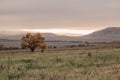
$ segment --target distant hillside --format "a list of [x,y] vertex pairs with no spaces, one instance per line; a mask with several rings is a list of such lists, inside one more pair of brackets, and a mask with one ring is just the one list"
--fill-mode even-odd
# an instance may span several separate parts
[[83,36],[79,39],[88,41],[93,42],[107,42],[111,41],[109,42],[114,41],[120,41],[120,27],[112,27],[108,28],[98,31],[92,33],[88,35]]
[[[21,40],[22,36],[26,33],[22,33],[22,34],[11,35],[5,34],[0,34],[0,45],[4,45],[6,47],[20,47],[21,43]],[[63,41],[70,40],[68,41],[78,40],[74,38],[79,38],[77,37],[71,37],[65,36],[61,36],[51,33],[42,33],[42,34],[46,39],[44,40],[48,41],[46,42],[48,46],[49,45],[56,46],[57,44],[58,47],[66,45],[68,45],[68,43],[62,42],[58,43],[60,42],[56,43],[58,42],[52,42],[55,41]],[[49,40],[51,42],[48,42]]]
[[[79,38],[80,37],[74,37],[66,36],[62,36],[51,33],[42,33],[42,34],[46,39],[47,40],[75,40]],[[0,34],[0,40],[4,41],[3,40],[3,39],[6,40],[21,40],[21,37],[26,33],[22,33],[22,34],[11,35],[5,34]]]
[[45,36],[46,40],[71,40],[69,41],[74,40],[75,40],[81,36],[78,37],[74,36],[75,37],[70,36],[72,37],[68,36],[57,35],[52,33],[51,33],[43,33],[43,36]]
[[[69,37],[71,36],[62,36],[51,33],[42,33],[43,36],[45,36],[46,40],[64,40],[75,41],[79,40],[77,41],[82,41],[97,42],[107,42],[111,41],[109,42],[116,41],[120,41],[120,27],[112,27],[108,28],[94,32],[90,34],[83,36],[79,35],[81,36],[77,36],[71,37],[73,36]],[[22,34],[10,35],[4,34],[0,34],[0,40],[4,41],[3,40],[3,39],[12,40],[21,40],[21,37],[26,33],[20,33]]]

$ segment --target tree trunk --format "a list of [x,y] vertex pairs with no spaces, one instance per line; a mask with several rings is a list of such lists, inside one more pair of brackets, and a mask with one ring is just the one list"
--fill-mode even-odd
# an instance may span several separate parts
[[29,49],[32,51],[30,52],[34,52],[35,48],[33,47]]
[[42,54],[44,51],[44,49],[42,49],[41,52]]

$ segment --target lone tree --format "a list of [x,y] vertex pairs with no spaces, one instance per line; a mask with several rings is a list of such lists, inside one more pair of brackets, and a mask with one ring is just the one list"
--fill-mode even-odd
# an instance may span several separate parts
[[28,48],[32,51],[30,52],[35,52],[33,51],[37,48],[41,48],[41,52],[44,52],[44,50],[46,47],[46,45],[44,41],[45,39],[40,33],[36,33],[32,34],[33,33],[28,33],[22,37],[22,41],[21,46],[24,50],[24,48]]

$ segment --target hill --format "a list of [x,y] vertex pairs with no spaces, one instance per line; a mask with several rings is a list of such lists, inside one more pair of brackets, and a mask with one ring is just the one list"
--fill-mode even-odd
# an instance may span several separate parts
[[[75,40],[79,37],[77,36],[78,37],[75,36],[69,36],[59,35],[52,33],[42,33],[42,35],[46,38],[47,42],[49,40],[71,40],[69,41],[74,40]],[[15,35],[3,34],[4,33],[0,34],[0,40],[4,40],[2,39],[7,40],[21,40],[21,37],[25,34],[27,33],[13,34]],[[79,38],[81,36],[80,34]]]
[[[42,33],[43,37],[44,35],[47,41],[60,40],[66,41],[64,40],[73,41],[82,41],[97,42],[113,42],[120,41],[120,27],[110,27],[105,29],[97,31],[96,31],[90,34],[82,36],[81,35],[79,36],[73,36],[75,37],[71,36],[67,36],[59,35],[51,33]],[[20,40],[21,38],[25,33],[15,34],[14,35],[2,34],[0,32],[0,40],[6,39],[7,40]]]
[[109,42],[120,41],[120,27],[110,27],[108,28],[94,32],[90,34],[80,37],[81,40],[85,40],[91,42]]
[[[51,33],[42,33],[42,34],[46,39],[46,44],[49,46],[55,46],[59,47],[69,44],[65,42],[63,42],[67,40],[72,41],[73,39],[73,41],[78,39],[74,39],[77,37],[62,36]],[[26,33],[21,33],[23,34],[16,34],[12,35],[8,34],[10,35],[6,34],[1,34],[0,37],[0,45],[4,45],[6,47],[19,47],[20,49],[21,41],[22,36]]]

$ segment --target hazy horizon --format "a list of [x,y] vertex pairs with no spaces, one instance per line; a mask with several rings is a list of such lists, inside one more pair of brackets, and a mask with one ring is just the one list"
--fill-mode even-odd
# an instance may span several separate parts
[[72,36],[70,37],[74,36],[72,37],[77,36],[75,37],[79,36],[83,36],[91,34],[95,32],[99,32],[100,31],[108,29],[106,30],[110,29],[108,30],[120,29],[120,27],[106,27],[108,28],[104,28],[99,30],[94,31],[90,30],[92,31],[86,30],[76,30],[62,29],[28,29],[14,30],[15,29],[11,30],[0,31],[0,35],[3,35],[1,34],[6,35],[18,35],[25,34],[29,32],[31,33],[35,33],[40,32],[41,33],[45,33],[49,34],[49,33],[58,35],[63,36]]
[[46,0],[42,1],[38,0],[0,0],[0,32],[4,32],[11,31],[11,33],[15,33],[21,31],[31,31],[29,30],[34,31],[47,32],[67,35],[65,34],[73,34],[77,35],[79,34],[83,35],[91,33],[95,31],[103,29],[109,27],[119,27],[120,25],[119,20],[120,22],[120,1],[118,0]]

